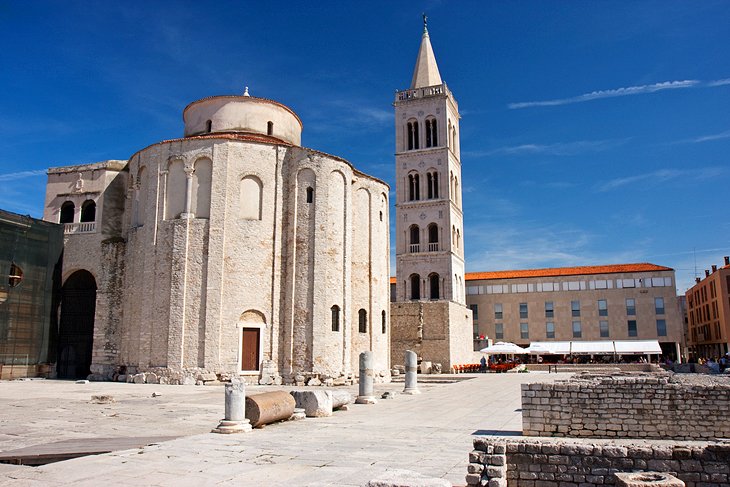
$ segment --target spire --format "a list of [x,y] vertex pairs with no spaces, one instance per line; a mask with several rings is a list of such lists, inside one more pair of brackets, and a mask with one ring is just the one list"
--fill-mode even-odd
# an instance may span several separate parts
[[420,47],[410,88],[413,89],[442,84],[442,82],[431,44],[427,28],[427,18],[424,13],[423,18],[424,28]]

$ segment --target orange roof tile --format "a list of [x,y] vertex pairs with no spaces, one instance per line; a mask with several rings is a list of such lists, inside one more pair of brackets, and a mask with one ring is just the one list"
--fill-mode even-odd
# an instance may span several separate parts
[[512,270],[485,272],[466,273],[464,278],[468,281],[492,279],[505,279],[566,276],[639,272],[666,271],[673,271],[674,269],[668,267],[647,263],[637,263],[633,264],[622,264],[591,266],[518,270]]

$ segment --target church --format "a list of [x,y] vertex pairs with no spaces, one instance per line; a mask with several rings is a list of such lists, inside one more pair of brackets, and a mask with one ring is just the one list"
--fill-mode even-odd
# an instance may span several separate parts
[[49,169],[43,220],[64,224],[65,242],[56,374],[60,377],[106,380],[142,373],[166,383],[190,382],[202,374],[239,375],[265,383],[290,383],[304,380],[350,379],[357,374],[359,353],[372,351],[376,380],[389,381],[391,365],[401,363],[405,349],[415,349],[423,359],[450,365],[471,359],[471,313],[465,303],[457,103],[440,77],[425,25],[411,87],[396,94],[397,302],[390,304],[389,186],[357,170],[347,160],[301,146],[302,122],[294,111],[279,102],[249,95],[213,96],[192,102],[183,110],[184,137],[161,141],[120,160]]

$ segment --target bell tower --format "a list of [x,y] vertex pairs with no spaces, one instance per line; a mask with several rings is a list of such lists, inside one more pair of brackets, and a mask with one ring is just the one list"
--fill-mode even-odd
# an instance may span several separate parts
[[465,305],[463,225],[459,139],[459,112],[457,102],[441,78],[432,47],[424,15],[423,33],[410,88],[396,92],[395,99],[396,227],[396,279],[395,300],[391,304],[391,360],[397,365],[407,349],[416,352],[424,364],[439,364],[445,372],[459,364],[473,363],[479,358],[474,356],[472,312]]
[[410,88],[395,93],[396,219],[396,301],[449,301],[465,305],[463,225],[461,190],[461,169],[459,143],[459,114],[457,101],[441,78],[432,47],[424,14],[424,28]]

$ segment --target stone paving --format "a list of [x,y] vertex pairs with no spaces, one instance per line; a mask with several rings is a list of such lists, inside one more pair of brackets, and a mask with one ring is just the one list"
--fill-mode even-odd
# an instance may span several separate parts
[[[423,394],[411,396],[401,394],[373,405],[351,405],[349,411],[335,412],[334,416],[280,423],[240,435],[219,435],[208,433],[223,415],[223,387],[200,386],[165,386],[104,383],[79,384],[51,381],[0,382],[0,451],[72,438],[126,436],[182,436],[177,439],[149,447],[75,459],[34,468],[0,464],[0,485],[47,485],[118,486],[169,485],[182,486],[233,485],[360,486],[387,470],[405,469],[450,481],[454,485],[465,485],[466,468],[474,434],[517,435],[521,429],[520,383],[565,379],[569,374],[473,374],[471,379],[448,384],[419,384]],[[110,404],[92,404],[89,399],[94,394],[112,394],[117,402]],[[403,390],[403,383],[375,384],[376,393]],[[247,394],[279,389],[275,387],[247,387]]]

